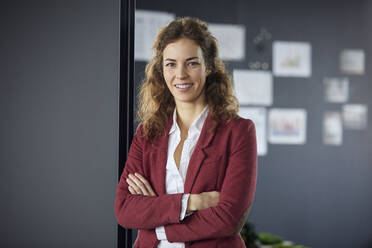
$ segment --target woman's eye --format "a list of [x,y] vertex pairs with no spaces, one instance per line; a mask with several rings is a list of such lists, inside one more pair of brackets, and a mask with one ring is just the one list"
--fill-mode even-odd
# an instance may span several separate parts
[[169,67],[175,67],[175,63],[168,63],[164,66]]
[[191,66],[196,66],[200,64],[197,62],[189,62],[188,65]]

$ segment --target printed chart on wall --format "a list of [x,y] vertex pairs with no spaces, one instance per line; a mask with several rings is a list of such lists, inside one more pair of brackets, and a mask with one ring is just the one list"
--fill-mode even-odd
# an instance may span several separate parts
[[305,42],[301,42],[275,41],[273,44],[273,72],[275,76],[284,77],[311,77],[311,47],[310,43]]
[[290,144],[301,145],[306,143],[306,110],[302,109],[271,109],[269,112],[269,116],[268,139],[270,143],[275,144]]

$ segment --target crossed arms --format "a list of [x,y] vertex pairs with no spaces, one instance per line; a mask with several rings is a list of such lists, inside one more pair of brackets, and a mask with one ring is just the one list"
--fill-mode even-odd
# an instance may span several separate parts
[[142,163],[142,148],[145,141],[141,138],[141,130],[137,131],[132,143],[125,168],[120,180],[115,201],[115,212],[119,224],[127,228],[152,229],[163,225],[169,242],[183,242],[224,237],[238,234],[248,215],[253,199],[256,181],[257,167],[256,139],[254,126],[251,121],[241,120],[232,136],[230,153],[221,192],[203,192],[199,194],[191,194],[188,203],[188,211],[196,210],[193,214],[180,221],[181,203],[182,194],[176,194],[156,195],[147,179],[143,177],[144,173]]

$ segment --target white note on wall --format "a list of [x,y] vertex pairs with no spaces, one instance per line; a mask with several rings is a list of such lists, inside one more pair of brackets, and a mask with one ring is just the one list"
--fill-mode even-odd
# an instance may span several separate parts
[[338,112],[325,112],[323,120],[323,143],[326,145],[342,145],[343,130],[341,114]]
[[368,113],[368,109],[367,105],[361,104],[345,104],[343,107],[343,117],[344,125],[345,129],[363,129],[367,128]]
[[155,11],[143,10],[136,10],[135,13],[135,61],[146,61],[150,60],[153,56],[153,52],[152,47],[158,33],[159,29],[167,24],[171,21],[175,19],[175,15],[171,13]]
[[238,114],[242,117],[247,119],[251,119],[255,125],[256,130],[257,144],[257,149],[258,155],[262,156],[267,154],[267,147],[266,128],[266,124],[267,114],[266,108],[262,107],[240,107],[239,110]]
[[347,101],[349,97],[349,82],[348,78],[324,78],[325,96],[325,100],[329,102],[338,103],[342,103],[347,102]]
[[268,106],[272,105],[273,99],[273,81],[271,72],[264,71],[246,70],[233,70],[233,78],[236,95],[238,99],[240,104],[247,104]]
[[342,72],[346,74],[350,74],[361,75],[365,73],[365,54],[364,50],[358,49],[346,49],[341,52],[340,57],[340,68]]
[[219,53],[221,59],[227,61],[239,61],[244,60],[245,56],[245,25],[219,24],[208,24],[209,29],[210,31],[218,41]]

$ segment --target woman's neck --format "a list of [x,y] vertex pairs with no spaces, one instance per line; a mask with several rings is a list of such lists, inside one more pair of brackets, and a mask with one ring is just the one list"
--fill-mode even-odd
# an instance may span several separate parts
[[202,104],[176,104],[177,114],[177,123],[180,129],[181,129],[181,133],[185,133],[187,134],[189,128],[193,122],[199,115],[202,112],[206,105],[206,103]]

